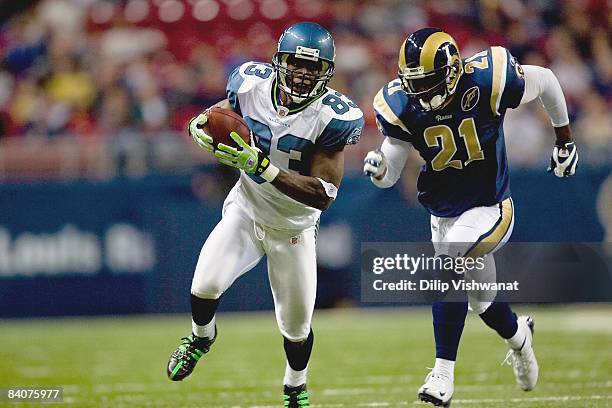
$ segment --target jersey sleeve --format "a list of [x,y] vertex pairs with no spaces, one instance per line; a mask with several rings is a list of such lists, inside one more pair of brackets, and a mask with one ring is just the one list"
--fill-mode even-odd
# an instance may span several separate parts
[[[396,86],[401,86],[398,81],[392,81],[381,89],[374,98],[373,105],[375,113],[377,126],[379,130],[383,135],[404,141],[410,141],[410,133],[407,127],[399,117],[403,108],[404,102],[398,97],[401,96],[400,90],[394,90]],[[389,91],[391,88],[391,94]]]
[[364,119],[362,114],[359,118],[352,120],[344,120],[336,118],[332,118],[318,138],[316,144],[319,146],[329,150],[334,150],[338,151],[343,149],[345,145],[357,144],[363,131],[364,125]]
[[516,59],[508,50],[502,47],[496,46],[490,48],[490,55],[492,67],[492,82],[490,103],[492,112],[496,115],[501,115],[509,108],[516,108],[520,103],[525,87],[524,74],[522,68]]
[[239,89],[245,79],[241,70],[243,66],[239,66],[232,71],[228,79],[227,85],[226,89],[227,97],[232,107],[235,112],[241,115],[241,113],[238,95]]

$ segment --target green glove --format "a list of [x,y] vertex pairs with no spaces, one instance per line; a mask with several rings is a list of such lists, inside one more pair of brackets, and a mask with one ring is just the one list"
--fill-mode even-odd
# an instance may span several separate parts
[[251,146],[247,143],[235,132],[231,132],[230,136],[241,148],[241,150],[221,143],[218,144],[218,150],[214,152],[215,155],[222,164],[228,165],[239,169],[251,174],[261,177],[270,182],[275,178],[280,170],[272,164],[267,156],[259,149]]
[[213,138],[205,133],[203,129],[198,126],[204,126],[207,122],[208,119],[206,113],[202,113],[197,116],[191,119],[189,123],[188,128],[190,134],[199,147],[210,152],[214,152]]

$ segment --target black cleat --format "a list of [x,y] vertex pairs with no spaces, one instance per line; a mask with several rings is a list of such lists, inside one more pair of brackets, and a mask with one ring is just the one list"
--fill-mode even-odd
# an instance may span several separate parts
[[454,389],[453,378],[446,373],[432,370],[426,377],[425,382],[419,389],[418,394],[418,398],[422,401],[436,406],[449,407],[453,396]]
[[182,380],[191,374],[200,358],[209,351],[217,336],[217,331],[215,326],[215,335],[213,339],[205,338],[200,338],[193,334],[187,337],[182,338],[182,341],[178,348],[172,354],[168,363],[167,370],[168,378],[173,381],[180,381]]
[[439,399],[435,397],[428,394],[423,393],[419,393],[418,398],[423,402],[429,403],[435,406],[450,407],[451,403],[451,401],[443,402]]
[[294,408],[309,407],[309,394],[307,390],[306,384],[302,384],[302,385],[295,387],[284,386],[284,408]]

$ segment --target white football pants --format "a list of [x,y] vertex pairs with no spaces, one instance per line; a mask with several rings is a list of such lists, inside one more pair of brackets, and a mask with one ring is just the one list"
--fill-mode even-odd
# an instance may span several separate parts
[[192,282],[191,293],[200,298],[207,299],[217,299],[232,285],[235,280],[254,267],[267,254],[268,274],[274,300],[277,323],[282,335],[291,341],[297,342],[305,340],[309,336],[316,294],[317,277],[315,243],[316,230],[314,226],[302,231],[283,231],[270,229],[255,222],[234,202],[230,202],[224,208],[222,218],[210,234],[202,248]]
[[[493,253],[503,246],[508,240],[512,232],[514,223],[514,207],[512,199],[509,198],[493,206],[473,208],[456,217],[447,218],[431,216],[431,222],[432,242],[437,255],[446,255],[454,257],[484,257],[484,270],[467,270],[465,279],[480,282],[496,282],[496,271]],[[483,313],[495,299],[496,291],[468,291],[468,302],[470,310],[478,314]]]

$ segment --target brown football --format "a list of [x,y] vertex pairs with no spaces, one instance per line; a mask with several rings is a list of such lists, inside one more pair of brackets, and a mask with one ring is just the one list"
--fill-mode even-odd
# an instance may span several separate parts
[[241,116],[230,109],[226,109],[218,107],[211,107],[205,111],[208,118],[206,126],[209,134],[213,139],[213,143],[216,149],[219,142],[234,147],[239,147],[230,136],[231,131],[238,133],[246,143],[250,143],[250,130]]

